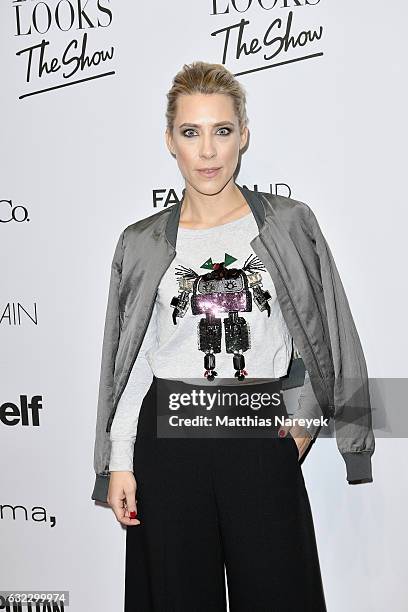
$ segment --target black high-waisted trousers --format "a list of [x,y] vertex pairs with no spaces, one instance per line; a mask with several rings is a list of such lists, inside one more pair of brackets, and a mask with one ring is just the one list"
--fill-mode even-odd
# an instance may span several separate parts
[[[224,571],[226,571],[230,612],[326,612],[325,602],[311,510],[295,442],[289,433],[286,438],[159,438],[156,431],[156,416],[157,378],[154,378],[140,411],[134,454],[134,472],[137,483],[136,500],[140,525],[127,527],[126,546],[125,612],[223,612],[227,610]],[[267,390],[268,383],[261,386]]]

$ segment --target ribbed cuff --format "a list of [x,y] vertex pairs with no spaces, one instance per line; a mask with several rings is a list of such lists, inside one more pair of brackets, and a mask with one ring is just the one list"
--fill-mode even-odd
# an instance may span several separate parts
[[135,439],[128,439],[126,440],[111,440],[111,451],[109,465],[109,471],[129,471],[133,472],[133,456]]
[[91,498],[96,501],[107,503],[107,498],[109,486],[109,482],[110,474],[96,474],[94,488],[92,493]]
[[366,482],[373,482],[372,471],[372,463],[371,459],[372,453],[369,451],[362,451],[358,452],[348,452],[342,453],[342,455],[346,465],[347,479],[349,483],[356,481],[363,480]]

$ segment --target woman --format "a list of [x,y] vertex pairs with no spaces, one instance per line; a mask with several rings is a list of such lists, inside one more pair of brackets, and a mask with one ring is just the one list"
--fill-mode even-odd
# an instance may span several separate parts
[[[345,294],[329,249],[309,206],[289,198],[258,194],[235,184],[234,175],[248,136],[244,89],[222,65],[197,62],[185,66],[176,76],[168,96],[166,142],[185,180],[182,202],[127,227],[119,239],[114,255],[105,327],[95,449],[96,483],[92,499],[107,500],[119,521],[127,527],[125,611],[226,611],[224,567],[227,575],[230,612],[303,610],[317,612],[326,610],[312,516],[300,462],[321,427],[315,422],[295,422],[298,417],[335,417],[338,447],[345,461],[349,483],[372,482],[371,461],[374,445],[365,361]],[[171,391],[192,393],[193,388],[244,391],[252,397],[277,392],[281,402],[257,412],[257,416],[287,417],[281,391],[294,381],[295,364],[301,361],[307,369],[293,425],[272,425],[268,430],[246,427],[242,434],[209,434],[202,428],[192,435],[186,427],[175,434],[168,425],[168,401]],[[218,412],[231,417],[242,412],[216,405]],[[156,427],[166,422],[161,437]]]

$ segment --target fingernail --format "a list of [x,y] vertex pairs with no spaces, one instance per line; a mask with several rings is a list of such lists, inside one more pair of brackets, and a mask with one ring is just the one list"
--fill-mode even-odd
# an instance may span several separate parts
[[136,511],[131,511],[129,515],[131,517],[129,518],[135,519],[136,517]]
[[286,436],[286,434],[285,430],[281,429],[279,429],[278,432],[278,436],[281,438]]

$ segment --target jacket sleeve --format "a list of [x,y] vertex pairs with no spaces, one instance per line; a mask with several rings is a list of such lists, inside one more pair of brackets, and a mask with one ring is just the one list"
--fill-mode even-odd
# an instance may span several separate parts
[[306,423],[300,429],[300,431],[305,430],[313,440],[317,437],[320,431],[321,427],[320,423],[316,424],[317,423],[316,419],[320,420],[323,416],[323,413],[314,393],[313,390],[310,379],[309,373],[306,369],[303,385],[298,398],[298,406],[293,416],[297,419],[309,419],[308,423]]
[[[362,481],[373,482],[371,459],[375,449],[375,441],[372,425],[372,417],[367,369],[364,354],[345,291],[331,251],[323,235],[313,211],[307,205],[311,234],[319,258],[324,299],[325,303],[335,377],[334,382],[334,409],[333,414],[337,445],[346,465],[347,479],[350,484]],[[303,405],[312,405],[314,400],[312,396],[313,392],[310,383],[306,381],[307,385],[303,392]]]
[[95,483],[91,499],[98,500],[105,500],[109,481],[109,466],[104,464],[104,459],[107,455],[107,448],[110,444],[109,435],[106,431],[106,426],[113,404],[113,386],[115,361],[120,335],[119,291],[121,279],[124,248],[124,229],[118,238],[111,265],[111,270],[102,347],[102,352],[96,422],[94,450],[94,468],[96,476]]
[[157,335],[157,302],[153,310],[142,344],[139,350],[126,385],[118,403],[112,423],[110,432],[111,448],[109,471],[133,471],[133,464],[134,446],[136,438],[140,412],[143,401],[153,381],[153,372],[151,366],[151,357],[158,348]]

